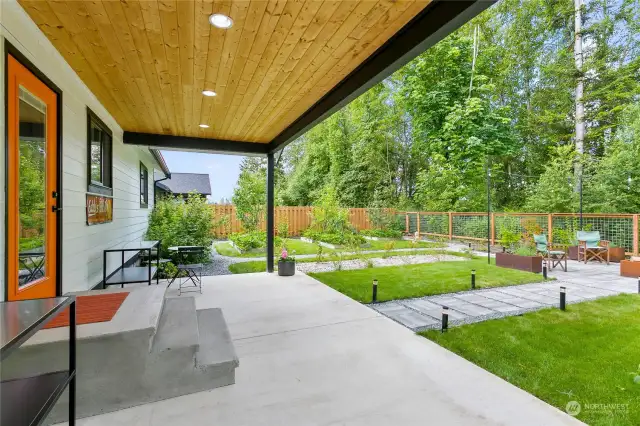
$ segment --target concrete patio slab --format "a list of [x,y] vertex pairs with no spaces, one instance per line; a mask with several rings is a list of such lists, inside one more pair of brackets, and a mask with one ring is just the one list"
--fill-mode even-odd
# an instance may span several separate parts
[[77,421],[80,426],[152,425],[156,426],[207,425],[414,425],[435,424],[470,425],[577,425],[581,423],[568,415],[379,314],[303,274],[288,278],[265,274],[206,277],[202,295],[196,295],[197,309],[220,307],[228,321],[229,329],[240,360],[235,385],[162,401]]

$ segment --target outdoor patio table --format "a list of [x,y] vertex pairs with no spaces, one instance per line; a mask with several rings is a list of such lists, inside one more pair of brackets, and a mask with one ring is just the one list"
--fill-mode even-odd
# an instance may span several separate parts
[[22,285],[44,276],[45,252],[44,247],[39,247],[20,252],[18,256],[20,264],[28,271],[22,278]]
[[[147,251],[149,260],[151,256],[152,249],[159,247],[161,241],[136,241],[134,242],[129,242],[104,250],[103,255],[103,280],[104,286],[119,284],[124,288],[124,284],[147,282],[149,286],[153,277],[156,276],[156,284],[159,284],[159,278],[156,273],[159,268],[159,255],[156,266],[152,266],[150,261],[147,266],[137,267],[125,267],[125,252],[132,251],[138,252]],[[107,256],[109,252],[121,252],[121,266],[108,277],[106,276]]]

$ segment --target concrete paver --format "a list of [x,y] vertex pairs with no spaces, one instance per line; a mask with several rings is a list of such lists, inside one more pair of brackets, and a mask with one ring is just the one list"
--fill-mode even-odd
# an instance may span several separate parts
[[[536,283],[476,290],[411,299],[397,300],[392,315],[388,315],[376,305],[368,305],[373,309],[395,320],[414,331],[441,327],[441,306],[448,306],[450,310],[449,319],[452,326],[507,316],[517,315],[528,311],[541,309],[559,305],[560,286],[566,287],[566,300],[568,304],[581,302],[624,293],[637,293],[637,284],[636,280],[619,276],[619,266],[615,264],[608,265],[588,264],[570,261],[567,273],[558,268],[550,271],[549,276],[558,279]],[[409,311],[416,311],[435,318],[435,323],[425,326],[418,323]]]

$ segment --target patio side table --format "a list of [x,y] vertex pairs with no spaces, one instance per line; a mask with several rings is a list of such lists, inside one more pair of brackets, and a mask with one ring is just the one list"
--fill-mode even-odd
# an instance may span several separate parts
[[15,426],[39,425],[43,422],[64,391],[68,386],[69,392],[69,426],[75,426],[76,383],[76,296],[5,302],[0,303],[0,360],[3,360],[67,307],[70,311],[69,344],[69,365],[68,370],[57,371],[24,378],[11,379],[0,382],[0,424]]
[[[103,255],[103,283],[105,288],[110,285],[116,285],[120,284],[123,289],[125,284],[147,282],[149,286],[154,276],[156,277],[156,284],[160,283],[158,273],[160,257],[158,255],[156,266],[152,266],[152,262],[148,262],[148,266],[135,266],[125,267],[125,252],[134,252],[148,251],[148,258],[151,259],[152,249],[160,247],[160,241],[141,241],[126,243],[104,250]],[[108,276],[106,271],[107,263],[107,254],[113,252],[121,252],[121,266]]]

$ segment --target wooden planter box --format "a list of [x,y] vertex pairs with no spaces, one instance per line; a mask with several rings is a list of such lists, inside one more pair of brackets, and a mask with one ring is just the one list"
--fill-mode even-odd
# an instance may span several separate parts
[[496,266],[521,270],[536,273],[542,273],[542,257],[538,256],[523,256],[507,253],[496,253]]
[[622,276],[634,278],[640,278],[640,261],[622,260],[620,262],[620,275]]
[[578,260],[578,256],[579,248],[578,246],[569,246],[568,249],[568,259],[573,260]]
[[610,259],[609,257],[610,262],[613,262],[618,263],[625,259],[625,249],[622,247],[615,247],[613,248],[609,248],[609,253]]

